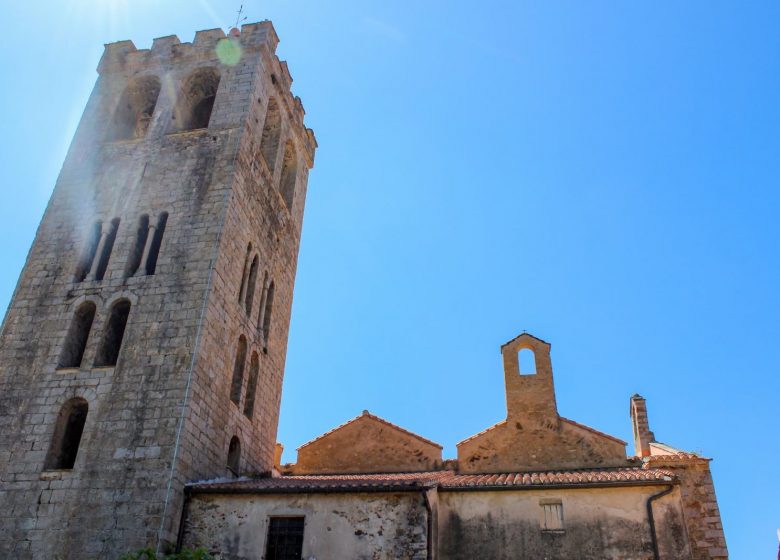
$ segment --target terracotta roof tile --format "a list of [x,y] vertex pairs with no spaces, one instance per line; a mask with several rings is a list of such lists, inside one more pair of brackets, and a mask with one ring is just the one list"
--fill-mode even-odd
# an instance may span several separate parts
[[709,458],[703,457],[695,453],[683,452],[682,451],[673,453],[652,455],[645,457],[642,459],[645,465],[649,468],[654,464],[661,464],[679,462],[692,462],[701,461],[708,462],[712,460]]
[[436,487],[445,490],[526,488],[556,486],[594,486],[603,485],[671,482],[677,479],[672,473],[663,469],[653,468],[646,464],[641,467],[629,467],[514,473],[480,474],[459,474],[453,471],[438,471],[419,473],[336,475],[307,475],[270,478],[207,481],[189,485],[190,491],[206,493],[277,493],[403,491],[419,490]]
[[589,485],[624,483],[631,484],[645,482],[670,482],[676,479],[673,474],[662,469],[629,467],[593,469],[500,474],[480,475],[454,474],[440,482],[439,486],[444,489],[480,488],[566,486]]
[[419,489],[436,484],[440,480],[451,475],[451,471],[436,471],[432,472],[410,473],[356,474],[332,475],[300,475],[266,478],[206,481],[187,485],[194,492],[267,493],[347,491],[398,491]]

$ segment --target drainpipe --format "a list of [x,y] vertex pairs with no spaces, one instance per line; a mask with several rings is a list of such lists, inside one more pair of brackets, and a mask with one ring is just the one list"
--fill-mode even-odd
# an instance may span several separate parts
[[653,512],[652,503],[656,500],[672,492],[675,486],[669,485],[667,488],[659,493],[652,495],[648,498],[646,503],[648,519],[650,528],[651,540],[653,551],[653,560],[660,560],[660,556],[658,546],[657,535]]
[[433,540],[433,510],[428,496],[428,492],[432,488],[425,488],[422,492],[424,504],[427,512],[427,543],[426,560],[433,560],[433,549],[434,545]]

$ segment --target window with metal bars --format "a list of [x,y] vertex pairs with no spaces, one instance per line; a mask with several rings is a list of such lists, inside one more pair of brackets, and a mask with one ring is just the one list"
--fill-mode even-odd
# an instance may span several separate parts
[[304,528],[304,517],[300,516],[294,517],[271,517],[269,521],[265,560],[301,560]]

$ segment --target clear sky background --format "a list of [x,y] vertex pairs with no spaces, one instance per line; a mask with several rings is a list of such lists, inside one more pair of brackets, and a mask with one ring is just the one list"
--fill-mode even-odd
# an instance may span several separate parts
[[[455,443],[505,418],[500,345],[524,330],[550,341],[560,414],[630,441],[629,398],[636,391],[647,397],[652,429],[660,441],[714,458],[712,467],[732,559],[774,558],[780,515],[777,456],[780,355],[780,267],[778,260],[780,193],[780,4],[776,2],[525,2],[244,0],[249,21],[272,19],[281,38],[278,54],[289,61],[295,93],[301,96],[320,145],[310,182],[293,313],[279,437],[291,462],[299,445],[367,409],[445,446],[445,457],[455,457]],[[231,26],[240,0],[47,0],[31,2],[0,0],[3,16],[0,160],[3,193],[0,208],[0,307],[5,310],[93,82],[103,43],[126,39],[146,49],[154,37],[174,34],[189,42],[197,29]]]

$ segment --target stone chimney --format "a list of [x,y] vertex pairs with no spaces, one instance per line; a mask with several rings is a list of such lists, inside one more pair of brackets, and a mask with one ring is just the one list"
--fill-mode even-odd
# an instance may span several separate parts
[[630,414],[632,422],[636,456],[641,457],[646,457],[650,455],[650,443],[655,441],[655,437],[653,433],[649,428],[649,423],[645,398],[635,393],[631,398],[630,407]]

